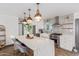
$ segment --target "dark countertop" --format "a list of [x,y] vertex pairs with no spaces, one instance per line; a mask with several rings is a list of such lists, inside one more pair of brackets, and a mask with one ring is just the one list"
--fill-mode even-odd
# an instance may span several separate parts
[[62,35],[62,33],[53,33],[50,35]]

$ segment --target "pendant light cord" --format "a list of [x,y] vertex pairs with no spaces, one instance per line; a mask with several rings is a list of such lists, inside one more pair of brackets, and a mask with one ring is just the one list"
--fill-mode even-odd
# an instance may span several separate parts
[[37,4],[37,8],[39,11],[39,4],[41,3],[36,3]]
[[29,10],[29,16],[30,18],[30,13],[31,9],[27,9]]
[[24,11],[24,20],[26,17],[26,13]]

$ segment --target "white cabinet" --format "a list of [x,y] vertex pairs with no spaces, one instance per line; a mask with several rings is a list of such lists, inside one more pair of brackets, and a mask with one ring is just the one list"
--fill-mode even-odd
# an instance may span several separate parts
[[59,19],[61,25],[60,28],[61,31],[59,31],[63,34],[60,36],[60,47],[67,50],[72,51],[72,49],[74,46],[75,39],[74,36],[74,27],[73,29],[74,24],[73,23],[74,19],[73,14],[69,14],[71,15],[68,15],[60,17],[60,21]]
[[74,40],[73,35],[64,35],[60,36],[60,47],[67,50],[72,51],[74,44]]

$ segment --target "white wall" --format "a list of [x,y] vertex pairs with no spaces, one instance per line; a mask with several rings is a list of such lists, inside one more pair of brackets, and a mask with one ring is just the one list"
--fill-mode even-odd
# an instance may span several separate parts
[[6,41],[7,45],[8,45],[13,43],[11,39],[10,38],[11,34],[12,35],[16,36],[18,33],[18,25],[17,21],[18,21],[16,17],[15,16],[5,15],[0,15],[0,25],[4,25],[6,28]]

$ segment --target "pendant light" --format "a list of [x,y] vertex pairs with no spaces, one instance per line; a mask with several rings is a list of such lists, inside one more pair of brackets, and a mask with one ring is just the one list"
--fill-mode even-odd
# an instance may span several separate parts
[[29,13],[29,17],[27,19],[27,23],[30,24],[32,23],[32,17],[31,19],[30,13],[31,9],[28,9]]
[[24,18],[22,22],[22,24],[27,24],[26,17],[26,13],[24,11]]
[[35,17],[36,21],[40,21],[42,17],[42,16],[39,10],[39,4],[41,3],[35,3],[37,4],[37,8],[36,13],[34,17]]

